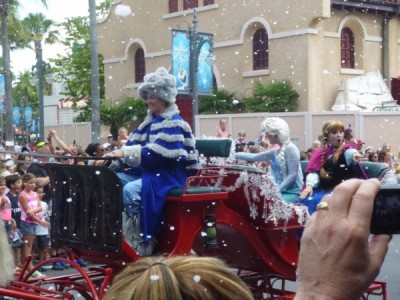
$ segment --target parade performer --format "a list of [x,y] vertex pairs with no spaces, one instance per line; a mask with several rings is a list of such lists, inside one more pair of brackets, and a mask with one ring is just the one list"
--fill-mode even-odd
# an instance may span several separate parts
[[322,148],[317,149],[313,152],[304,174],[305,178],[304,188],[300,195],[300,202],[308,206],[310,214],[314,212],[318,204],[324,195],[331,193],[334,187],[346,180],[352,178],[358,178],[367,179],[366,175],[359,163],[364,157],[359,153],[355,144],[346,144],[344,138],[345,129],[343,123],[337,120],[332,120],[325,123],[322,128],[323,144]]
[[175,77],[169,74],[165,68],[158,68],[155,73],[146,74],[144,82],[138,89],[139,96],[148,104],[148,116],[129,137],[125,145],[119,150],[113,151],[109,156],[123,158],[125,163],[131,167],[128,171],[117,173],[123,184],[124,218],[124,236],[131,245],[141,255],[151,255],[154,244],[154,238],[165,201],[170,190],[174,188],[183,188],[186,182],[188,168],[197,167],[198,161],[195,149],[195,141],[190,126],[183,120],[175,103],[177,93]]
[[294,144],[290,142],[290,132],[288,124],[283,119],[276,117],[269,117],[264,120],[261,125],[262,132],[264,132],[265,136],[271,143],[279,146],[263,152],[255,153],[248,153],[242,152],[236,153],[236,158],[239,159],[249,161],[266,161],[271,162],[270,169],[271,174],[274,180],[278,185],[283,199],[287,202],[293,202],[298,199],[302,187],[303,177],[300,162],[300,154],[298,149]]

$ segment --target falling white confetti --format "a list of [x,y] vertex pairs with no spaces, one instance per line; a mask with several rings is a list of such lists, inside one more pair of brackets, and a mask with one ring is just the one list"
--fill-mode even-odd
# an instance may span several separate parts
[[130,7],[131,6],[120,4],[116,6],[115,10],[115,14],[122,17],[126,17],[130,15],[132,15],[132,11]]

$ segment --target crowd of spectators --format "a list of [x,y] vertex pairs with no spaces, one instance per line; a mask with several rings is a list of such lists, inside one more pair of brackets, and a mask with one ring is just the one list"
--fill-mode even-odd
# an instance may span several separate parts
[[[126,128],[120,128],[121,135],[115,138],[110,134],[105,143],[92,143],[83,148],[75,143],[68,145],[60,138],[55,130],[50,130],[45,141],[27,144],[24,140],[11,151],[1,151],[0,156],[0,210],[4,226],[11,246],[13,250],[15,267],[14,275],[19,276],[26,257],[31,255],[33,259],[27,270],[33,268],[33,263],[38,263],[52,256],[66,257],[65,249],[51,248],[50,237],[51,230],[50,225],[51,210],[50,179],[42,163],[51,162],[65,164],[98,165],[107,165],[108,159],[100,159],[106,154],[121,147],[126,139]],[[63,270],[69,267],[66,263],[56,262],[51,267],[55,270]],[[33,272],[33,277],[43,277],[48,268],[41,267],[39,271]],[[82,266],[87,265],[85,261],[78,258],[77,262]]]

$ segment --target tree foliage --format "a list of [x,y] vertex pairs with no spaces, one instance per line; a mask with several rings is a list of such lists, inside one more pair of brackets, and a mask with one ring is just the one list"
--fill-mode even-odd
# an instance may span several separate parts
[[13,95],[14,105],[22,106],[23,105],[31,105],[34,113],[34,117],[37,118],[39,113],[38,100],[37,102],[38,96],[38,92],[36,86],[30,84],[30,80],[31,74],[28,70],[18,75],[18,80],[17,84],[13,88]]
[[104,0],[104,1],[100,3],[100,4],[96,6],[96,12],[97,18],[101,19],[107,16],[108,15],[113,2],[112,0]]
[[110,131],[114,136],[118,136],[118,128],[123,127],[130,127],[129,124],[133,123],[138,123],[142,121],[146,115],[147,108],[143,100],[127,96],[123,96],[120,100],[116,102],[106,101],[103,102],[100,108],[100,118],[103,124],[110,126]]
[[244,108],[241,102],[237,100],[235,94],[226,90],[222,89],[218,90],[219,89],[214,89],[214,96],[201,96],[199,103],[199,114],[218,114],[233,113],[237,113],[244,112]]
[[33,42],[36,55],[38,55],[37,51],[41,51],[42,45],[43,42],[50,45],[58,42],[58,31],[53,28],[54,21],[46,18],[44,14],[40,13],[33,14],[29,13],[27,17],[22,20],[22,25],[27,35],[25,42],[27,47],[32,49],[29,43]]
[[[56,81],[64,85],[65,90],[62,94],[77,100],[81,99],[85,97],[89,97],[88,106],[82,110],[80,116],[76,118],[76,121],[90,121],[91,117],[91,104],[90,100],[91,90],[91,70],[90,49],[91,45],[90,40],[90,26],[88,17],[74,17],[69,19],[65,22],[60,24],[60,29],[66,32],[65,38],[60,43],[65,46],[66,50],[65,54],[58,54],[56,58],[50,60],[54,65],[54,71],[56,75]],[[99,55],[99,77],[100,99],[104,99],[104,68],[101,55]]]
[[250,97],[244,100],[246,107],[247,112],[281,112],[296,111],[298,104],[298,99],[299,95],[292,87],[290,82],[286,80],[287,81],[278,81],[271,84],[265,85],[259,82],[255,82],[253,90],[253,95]]
[[64,85],[65,91],[61,94],[79,99],[90,95],[91,84],[90,69],[91,71],[90,58],[90,32],[89,19],[86,17],[74,17],[69,19],[65,22],[59,24],[60,30],[65,31],[65,37],[59,42],[64,46],[66,51],[62,54],[58,54],[56,58],[50,60],[54,65],[54,70],[56,77],[56,81],[61,83]]

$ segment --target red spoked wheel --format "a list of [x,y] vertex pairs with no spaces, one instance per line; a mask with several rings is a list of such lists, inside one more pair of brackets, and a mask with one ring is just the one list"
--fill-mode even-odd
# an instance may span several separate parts
[[[95,267],[85,270],[77,263],[68,259],[62,258],[51,258],[40,263],[29,271],[26,271],[26,267],[30,262],[31,257],[24,267],[19,278],[11,283],[8,288],[20,292],[22,299],[34,299],[34,297],[29,297],[30,294],[36,294],[43,297],[55,297],[63,299],[73,299],[77,298],[90,299],[101,299],[105,292],[105,291],[111,280],[113,272],[111,268]],[[57,262],[61,262],[69,265],[78,272],[54,277],[31,278],[32,274],[43,266],[55,263]],[[24,298],[25,293],[29,294]]]

